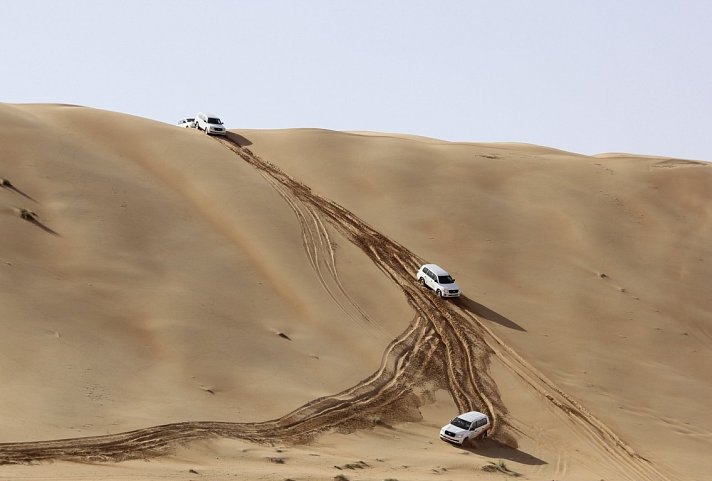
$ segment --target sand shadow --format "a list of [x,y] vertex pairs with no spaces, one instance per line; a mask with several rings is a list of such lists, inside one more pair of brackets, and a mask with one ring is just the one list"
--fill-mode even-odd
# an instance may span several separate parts
[[33,198],[28,194],[19,189],[6,179],[2,179],[0,182],[0,187],[13,191],[18,194],[36,203],[37,203],[36,199]]
[[467,296],[462,295],[458,298],[457,303],[468,312],[476,316],[501,325],[508,328],[520,331],[527,332],[524,328],[508,318],[467,297]]
[[33,219],[25,219],[31,224],[35,225],[46,232],[53,235],[61,237],[61,235],[35,218],[31,218]]
[[512,448],[493,439],[481,439],[483,440],[471,441],[472,445],[462,446],[451,444],[454,449],[461,449],[480,456],[496,459],[501,459],[527,465],[546,465],[548,462],[530,454],[522,451],[517,448]]
[[242,147],[252,145],[251,141],[243,136],[233,132],[227,131],[226,134],[226,138],[230,141]]

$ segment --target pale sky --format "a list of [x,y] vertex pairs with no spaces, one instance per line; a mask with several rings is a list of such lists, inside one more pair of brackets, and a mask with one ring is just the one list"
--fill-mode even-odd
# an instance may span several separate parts
[[472,1],[364,0],[112,0],[0,0],[0,103],[70,103],[132,114],[172,124],[201,110],[219,115],[229,128],[295,128],[302,127],[408,133],[455,141],[504,141],[533,143],[586,154],[620,151],[712,161],[712,0],[508,0]]

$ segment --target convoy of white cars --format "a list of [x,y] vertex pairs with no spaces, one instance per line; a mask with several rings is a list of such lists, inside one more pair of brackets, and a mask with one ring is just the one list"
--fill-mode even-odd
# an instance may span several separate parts
[[177,125],[184,128],[196,128],[203,131],[209,135],[226,135],[226,129],[223,123],[218,116],[201,112],[199,112],[195,118],[186,118],[179,121]]
[[[453,419],[446,425],[442,427],[439,434],[441,439],[455,444],[462,445],[472,440],[486,438],[492,426],[487,415],[476,411],[471,411],[459,415]],[[436,264],[423,264],[416,273],[416,278],[421,285],[433,290],[438,297],[460,297],[460,288],[449,273]]]

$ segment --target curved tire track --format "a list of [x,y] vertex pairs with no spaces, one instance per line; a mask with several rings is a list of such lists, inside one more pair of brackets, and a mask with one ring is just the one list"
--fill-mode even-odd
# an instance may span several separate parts
[[332,299],[346,315],[355,321],[372,324],[371,319],[351,297],[343,286],[338,273],[333,245],[326,226],[313,206],[300,202],[288,189],[271,177],[262,172],[262,176],[278,193],[293,211],[300,225],[302,236],[302,244],[310,264],[317,276],[321,285]]

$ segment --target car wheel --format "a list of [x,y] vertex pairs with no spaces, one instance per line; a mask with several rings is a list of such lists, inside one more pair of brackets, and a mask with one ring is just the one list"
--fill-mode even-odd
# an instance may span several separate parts
[[436,294],[438,297],[442,297],[442,292],[439,288],[436,292]]
[[424,277],[420,277],[419,280],[420,284],[423,286],[425,286],[425,281]]

